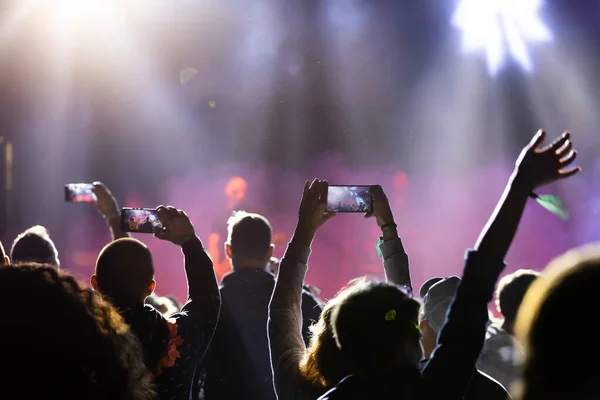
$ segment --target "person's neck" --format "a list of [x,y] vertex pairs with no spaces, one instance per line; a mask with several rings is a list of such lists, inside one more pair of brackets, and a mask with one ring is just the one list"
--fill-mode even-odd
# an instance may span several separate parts
[[238,272],[238,271],[254,269],[267,270],[268,262],[267,263],[259,261],[251,260],[248,260],[244,261],[237,262],[232,263],[232,268],[234,272]]
[[423,349],[423,358],[424,360],[428,360],[431,356],[432,352],[433,352],[434,348],[430,348],[428,347]]
[[422,337],[422,339],[423,359],[428,360],[433,352],[437,344],[437,336],[436,334],[434,338],[430,339],[429,335]]

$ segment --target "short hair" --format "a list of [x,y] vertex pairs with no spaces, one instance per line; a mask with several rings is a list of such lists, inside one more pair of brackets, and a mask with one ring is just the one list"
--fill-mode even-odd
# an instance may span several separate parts
[[531,285],[519,310],[515,327],[516,337],[524,348],[524,360],[522,380],[515,388],[514,399],[527,400],[538,400],[554,398],[591,399],[599,398],[600,394],[597,378],[600,371],[600,365],[593,362],[586,364],[585,368],[573,368],[581,360],[581,353],[574,348],[582,348],[586,358],[592,360],[600,358],[600,349],[597,345],[597,331],[593,328],[600,302],[597,292],[600,281],[600,245],[594,244],[569,251],[552,261],[541,276]]
[[268,259],[272,240],[272,229],[270,224],[266,218],[258,214],[250,213],[243,211],[237,211],[232,214],[228,221],[228,236],[227,243],[231,248],[233,258],[241,260],[255,260],[259,261]]
[[533,270],[521,269],[500,279],[496,293],[496,305],[499,311],[504,317],[506,322],[514,322],[517,316],[518,310],[525,296],[527,291],[531,285],[541,274]]
[[404,340],[412,340],[418,345],[420,338],[420,332],[417,325],[419,314],[420,304],[403,292],[396,286],[388,283],[371,281],[358,284],[354,289],[352,293],[334,307],[332,314],[332,322],[335,340],[338,346],[354,370],[352,373],[368,371],[391,364],[397,355],[395,350]]
[[100,253],[96,262],[95,272],[97,283],[101,293],[106,296],[116,305],[123,308],[131,307],[143,302],[145,293],[154,276],[154,267],[152,255],[146,245],[140,241],[132,238],[121,238],[106,245]]
[[149,375],[142,360],[141,346],[116,310],[91,289],[82,287],[71,275],[59,272],[54,266],[27,263],[0,268],[0,304],[8,310],[20,310],[9,318],[0,318],[0,342],[6,344],[3,354],[11,365],[0,374],[0,388],[8,393],[20,393],[23,398],[56,398],[129,399],[142,400],[154,398]]
[[23,263],[32,262],[52,265],[59,269],[60,263],[58,257],[58,252],[53,241],[51,240],[49,232],[44,226],[38,225],[26,230],[17,236],[12,245],[10,257],[12,263]]

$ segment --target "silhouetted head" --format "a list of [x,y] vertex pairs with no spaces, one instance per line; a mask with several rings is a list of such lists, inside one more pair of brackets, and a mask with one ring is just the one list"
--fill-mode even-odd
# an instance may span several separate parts
[[338,347],[347,361],[352,373],[366,375],[385,373],[392,368],[400,365],[417,366],[422,356],[418,323],[420,304],[396,286],[388,283],[371,281],[357,284],[349,295],[333,307],[331,316],[334,335]]
[[503,327],[510,333],[512,333],[518,310],[525,296],[527,291],[531,285],[541,274],[537,271],[521,269],[513,273],[502,278],[499,283],[496,293],[496,305],[498,310],[503,315],[504,319]]
[[461,282],[460,278],[453,276],[446,278],[433,278],[427,281],[420,289],[420,296],[422,297],[423,305],[421,309],[420,327],[422,335],[421,342],[425,358],[428,359],[435,348],[437,344],[437,337],[445,322],[447,314],[456,292]]
[[243,268],[267,268],[274,249],[272,242],[272,230],[270,225],[266,218],[258,214],[253,214],[242,211],[236,211],[228,221],[228,237],[225,247],[226,255],[230,259],[234,271]]
[[243,178],[238,176],[230,179],[227,183],[225,187],[225,193],[229,201],[231,207],[235,207],[234,206],[238,205],[245,199],[248,185],[246,180]]
[[515,390],[516,398],[524,400],[562,400],[573,399],[584,400],[600,398],[600,387],[597,380],[600,375],[600,365],[596,362],[600,357],[600,349],[597,345],[598,337],[596,326],[596,316],[600,307],[600,298],[597,291],[600,286],[600,246],[595,245],[572,250],[552,261],[542,276],[531,285],[519,310],[515,327],[515,335],[524,346],[525,356],[522,381]]
[[10,265],[0,268],[0,303],[7,310],[18,310],[6,318],[0,318],[0,341],[3,345],[3,357],[6,367],[0,375],[0,384],[4,397],[17,393],[19,398],[78,399],[128,399],[141,400],[154,398],[150,384],[149,375],[142,361],[142,354],[139,343],[114,308],[91,289],[84,288],[71,276],[60,272],[53,266],[26,263],[15,266]]
[[145,298],[151,294],[155,288],[153,259],[148,247],[136,239],[124,238],[109,243],[99,254],[96,264],[95,273],[91,279],[91,283],[94,288],[107,297],[120,309],[127,309],[143,305]]
[[37,225],[30,228],[18,235],[12,245],[10,258],[14,264],[32,262],[51,265],[57,268],[61,267],[57,250],[54,243],[51,239],[48,230],[41,225]]

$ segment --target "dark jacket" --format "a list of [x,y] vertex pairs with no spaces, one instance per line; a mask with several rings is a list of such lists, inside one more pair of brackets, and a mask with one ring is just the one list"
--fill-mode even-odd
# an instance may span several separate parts
[[[264,400],[277,399],[274,391],[267,332],[268,307],[275,284],[275,278],[271,273],[260,269],[241,269],[224,277],[221,288],[221,294],[223,303],[221,317],[206,362],[204,389],[204,399],[209,400],[220,400],[259,399]],[[303,334],[304,340],[308,342],[308,327],[320,317],[321,307],[309,292],[304,291],[302,301]]]
[[167,320],[155,309],[148,305],[123,312],[124,317],[142,344],[147,368],[153,375],[158,395],[161,400],[189,399],[194,374],[207,349],[215,329],[219,315],[220,303],[219,291],[213,269],[212,262],[204,250],[201,242],[197,239],[185,241],[183,248],[188,286],[188,300],[181,311]]
[[[497,381],[491,377],[477,370],[473,375],[467,391],[463,400],[506,400],[511,398],[506,389]],[[428,360],[423,360],[420,364],[421,368],[425,366]]]
[[438,336],[438,344],[431,357],[420,372],[416,366],[393,371],[384,377],[369,378],[354,376],[347,377],[319,399],[326,400],[370,398],[377,399],[462,400],[467,392],[477,360],[483,346],[488,318],[487,303],[492,300],[495,283],[504,267],[504,262],[487,258],[484,254],[472,251],[467,256],[462,280],[448,313],[447,319]]

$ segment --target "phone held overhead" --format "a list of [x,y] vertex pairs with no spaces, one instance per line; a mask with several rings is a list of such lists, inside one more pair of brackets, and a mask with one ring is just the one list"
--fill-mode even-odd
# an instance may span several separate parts
[[329,185],[326,212],[349,213],[370,213],[373,209],[373,200],[370,191],[371,186],[363,185]]
[[121,209],[121,219],[120,221],[121,231],[125,232],[142,233],[146,233],[150,234],[157,233],[164,231],[163,223],[160,220],[155,209],[141,208],[126,208]]

